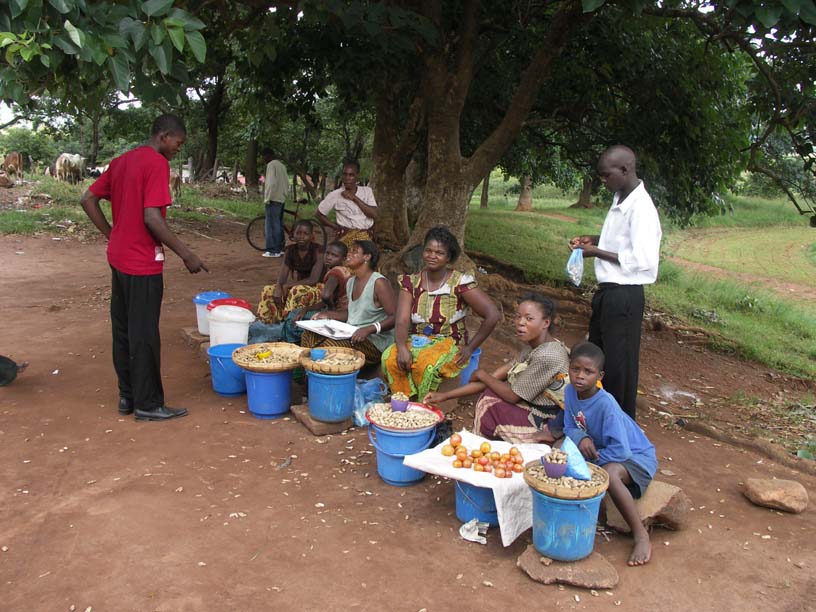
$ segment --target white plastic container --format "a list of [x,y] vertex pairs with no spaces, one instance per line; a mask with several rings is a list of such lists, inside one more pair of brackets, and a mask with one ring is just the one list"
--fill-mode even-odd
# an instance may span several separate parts
[[224,305],[212,309],[207,315],[209,324],[210,340],[210,346],[234,343],[247,344],[249,327],[255,320],[255,315],[243,307]]
[[197,322],[198,332],[203,335],[210,335],[208,319],[208,313],[207,306],[212,300],[232,297],[229,294],[221,291],[209,291],[197,294],[193,299],[196,309]]

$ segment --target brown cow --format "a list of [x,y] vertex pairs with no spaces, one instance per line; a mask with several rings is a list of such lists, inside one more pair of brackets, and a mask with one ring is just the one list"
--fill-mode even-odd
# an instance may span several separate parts
[[12,151],[6,155],[3,164],[3,169],[10,178],[15,177],[23,178],[22,154],[16,151]]

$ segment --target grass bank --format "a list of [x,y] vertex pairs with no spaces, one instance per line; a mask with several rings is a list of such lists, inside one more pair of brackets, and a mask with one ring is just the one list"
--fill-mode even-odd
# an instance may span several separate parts
[[[670,313],[691,326],[701,327],[711,332],[713,347],[804,377],[816,377],[816,305],[793,302],[744,282],[689,271],[667,261],[662,261],[658,283],[646,289],[649,308]],[[566,244],[572,236],[583,233],[598,234],[606,213],[606,206],[587,210],[568,208],[577,198],[576,194],[561,194],[552,188],[534,191],[533,212],[514,212],[517,196],[504,196],[508,185],[495,176],[491,182],[488,209],[479,209],[479,189],[472,200],[466,235],[466,249],[483,252],[516,265],[531,282],[562,286],[566,284],[564,269],[569,254]],[[698,220],[698,227],[721,228],[730,246],[726,249],[697,249],[695,257],[703,264],[718,265],[709,258],[728,254],[727,264],[737,271],[786,277],[805,283],[816,275],[816,231],[808,229],[805,222],[785,201],[728,196],[735,213]],[[787,247],[801,254],[795,270],[766,266],[770,252],[783,252]],[[695,230],[685,230],[664,219],[664,255]],[[773,234],[773,239],[758,248],[744,232],[748,229],[766,228],[755,237]],[[585,265],[584,287],[595,282],[592,264]]]

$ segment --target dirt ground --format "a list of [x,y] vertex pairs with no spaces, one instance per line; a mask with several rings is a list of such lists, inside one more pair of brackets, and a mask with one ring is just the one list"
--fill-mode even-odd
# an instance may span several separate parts
[[[793,478],[813,492],[816,478],[779,465],[764,456],[674,428],[657,413],[681,414],[719,397],[724,407],[737,390],[765,399],[797,385],[762,366],[738,361],[677,340],[672,332],[650,332],[643,337],[642,388],[650,406],[641,423],[658,449],[662,480],[681,486],[695,505],[686,531],[653,530],[653,562],[642,568],[626,568],[630,539],[617,535],[596,538],[596,548],[620,571],[620,584],[608,594],[537,584],[515,567],[515,560],[531,540],[529,532],[505,549],[494,529],[486,546],[464,542],[458,534],[452,483],[429,478],[412,488],[394,488],[380,481],[364,430],[316,439],[293,420],[260,421],[247,414],[245,398],[223,399],[211,390],[208,365],[180,336],[180,329],[194,324],[193,294],[216,288],[253,301],[276,265],[248,247],[237,225],[225,223],[191,232],[175,226],[211,268],[211,275],[189,275],[176,257],[169,254],[162,324],[164,382],[169,405],[188,407],[190,416],[171,423],[138,423],[117,414],[115,377],[109,360],[108,273],[102,240],[1,237],[0,353],[31,361],[30,369],[0,392],[0,579],[3,610],[164,610],[444,610],[448,609],[703,610],[812,610],[816,599],[815,504],[798,516],[752,506],[739,492],[740,483],[750,477]],[[489,367],[512,355],[514,349],[491,338],[483,362]],[[578,340],[586,320],[576,314],[566,320],[564,339]],[[468,420],[467,406],[461,406],[458,415]]]

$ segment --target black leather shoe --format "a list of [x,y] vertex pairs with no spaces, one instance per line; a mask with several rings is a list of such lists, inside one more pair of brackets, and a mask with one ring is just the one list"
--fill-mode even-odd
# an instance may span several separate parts
[[150,410],[135,409],[135,421],[162,421],[185,416],[188,413],[186,409],[182,408],[172,408],[165,406]]
[[134,411],[132,400],[120,396],[119,402],[118,411],[120,415],[131,415]]

